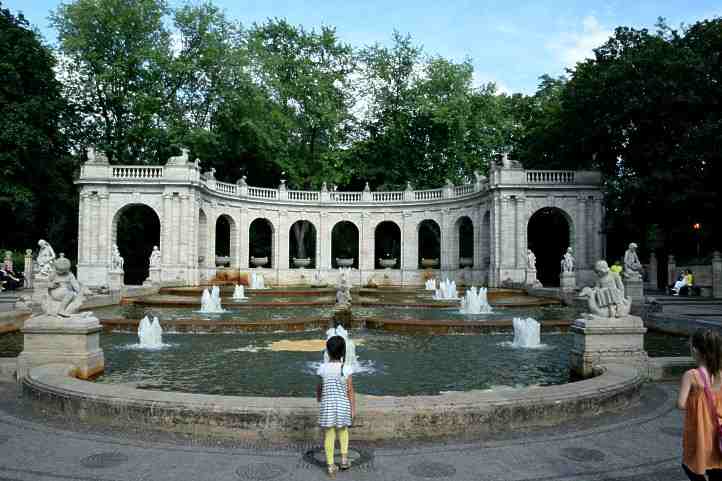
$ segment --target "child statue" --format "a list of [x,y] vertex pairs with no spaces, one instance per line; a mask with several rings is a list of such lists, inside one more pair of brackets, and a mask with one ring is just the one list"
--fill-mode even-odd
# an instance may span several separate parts
[[49,275],[48,282],[48,294],[43,304],[43,309],[46,314],[66,317],[70,317],[74,314],[77,313],[85,299],[81,286],[74,275],[70,270],[71,264],[69,260],[61,253],[59,258],[54,261],[54,271]]
[[588,305],[592,314],[602,317],[613,318],[623,317],[629,314],[631,306],[631,300],[624,296],[624,286],[620,276],[617,273],[610,271],[606,261],[600,260],[596,262],[594,270],[598,278],[593,288],[586,287],[581,291],[580,296],[588,298]]

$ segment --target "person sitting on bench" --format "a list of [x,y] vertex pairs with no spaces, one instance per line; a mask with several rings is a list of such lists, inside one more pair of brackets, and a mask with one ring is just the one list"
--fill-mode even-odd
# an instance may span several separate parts
[[688,296],[696,290],[694,283],[694,276],[691,270],[687,269],[685,275],[685,284],[679,291],[679,295]]
[[679,295],[680,291],[683,287],[687,285],[687,279],[686,272],[680,272],[680,273],[677,280],[674,284],[670,289],[672,291],[672,295],[676,296]]

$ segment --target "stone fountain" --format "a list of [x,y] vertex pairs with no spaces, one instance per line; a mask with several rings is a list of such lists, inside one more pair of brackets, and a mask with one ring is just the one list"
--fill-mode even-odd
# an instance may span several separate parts
[[436,290],[433,296],[434,300],[457,300],[458,298],[457,287],[455,281],[451,281],[447,278],[442,282],[439,283],[439,286]]
[[218,286],[213,286],[210,293],[208,289],[204,289],[201,300],[201,308],[200,313],[210,314],[213,313],[221,313],[225,312],[221,304],[220,290],[219,290]]
[[233,302],[234,301],[244,301],[248,299],[249,298],[245,296],[244,287],[243,285],[235,285],[232,297]]
[[460,311],[463,314],[488,314],[492,313],[492,308],[488,302],[487,295],[487,289],[481,286],[478,290],[473,286],[466,291],[465,297],[461,300]]
[[150,349],[158,349],[163,347],[162,336],[163,331],[161,326],[157,317],[154,317],[152,323],[147,315],[140,322],[138,330],[139,344],[141,348]]
[[434,291],[436,291],[437,287],[436,284],[436,280],[432,278],[433,279],[430,279],[426,280],[425,285],[425,290]]
[[512,343],[512,347],[519,348],[536,348],[540,347],[540,323],[532,318],[513,318],[513,323],[514,337]]
[[[337,327],[328,329],[326,333],[326,340],[334,336],[340,336],[344,339],[346,348],[346,355],[344,361],[344,366],[347,366],[351,368],[351,372],[355,372],[359,370],[359,365],[355,350],[355,345],[343,325],[339,324]],[[324,349],[323,361],[325,363],[329,362],[328,352]]]
[[251,283],[250,288],[253,289],[266,289],[265,282],[263,275],[264,274],[253,272],[251,275]]

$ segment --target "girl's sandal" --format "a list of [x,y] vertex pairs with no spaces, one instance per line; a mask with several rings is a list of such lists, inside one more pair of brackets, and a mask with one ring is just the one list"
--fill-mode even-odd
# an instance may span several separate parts
[[327,466],[327,471],[329,478],[334,479],[335,479],[339,468],[334,464],[332,464]]
[[346,470],[350,469],[351,465],[351,463],[349,459],[347,458],[343,458],[342,456],[341,461],[340,466],[339,466],[341,470]]

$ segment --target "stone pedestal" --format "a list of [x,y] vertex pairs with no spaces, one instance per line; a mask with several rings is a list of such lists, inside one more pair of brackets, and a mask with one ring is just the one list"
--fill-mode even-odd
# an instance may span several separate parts
[[676,261],[674,255],[669,254],[667,264],[667,283],[667,287],[674,284],[677,279],[678,274],[676,267]]
[[148,279],[153,286],[159,286],[161,283],[161,268],[159,267],[151,267],[149,270],[149,275]]
[[633,312],[639,312],[644,304],[644,296],[643,283],[641,277],[637,276],[635,277],[626,278],[623,280],[625,288],[625,297],[627,297],[631,300]]
[[562,272],[560,275],[560,287],[562,291],[574,291],[576,288],[576,276],[575,272]]
[[712,279],[713,297],[718,298],[722,298],[722,256],[718,250],[713,253],[712,266]]
[[537,271],[534,269],[527,269],[526,274],[526,278],[525,285],[529,287],[543,287],[541,283],[538,281],[537,276]]
[[18,356],[17,363],[18,380],[22,379],[32,367],[54,363],[69,364],[75,367],[75,376],[81,379],[88,379],[102,373],[104,369],[104,356],[99,344],[99,335],[102,328],[97,318],[90,313],[82,313],[67,318],[43,314],[34,316],[27,320],[22,331],[24,335],[24,351]]
[[108,271],[108,286],[111,291],[119,291],[123,289],[124,283],[124,271]]
[[570,355],[570,368],[573,375],[577,377],[586,378],[594,375],[595,367],[606,363],[629,364],[637,365],[641,368],[645,366],[647,361],[647,355],[644,349],[644,336],[646,329],[640,317],[631,315],[619,318],[606,318],[586,314],[583,318],[576,320],[570,328],[573,335],[573,345]]

